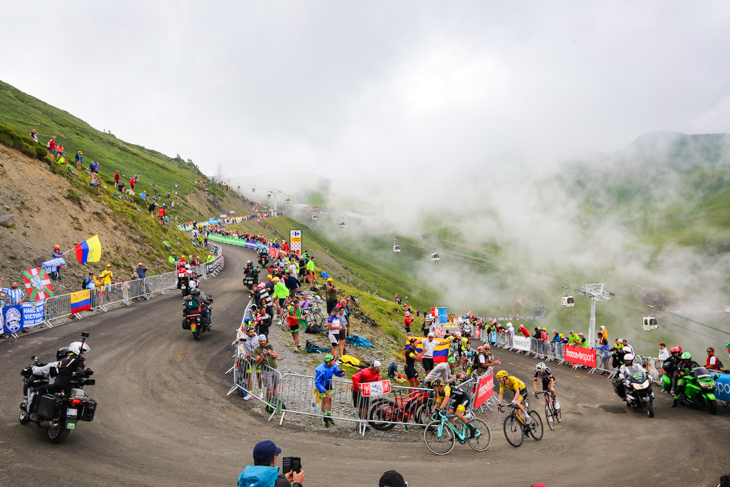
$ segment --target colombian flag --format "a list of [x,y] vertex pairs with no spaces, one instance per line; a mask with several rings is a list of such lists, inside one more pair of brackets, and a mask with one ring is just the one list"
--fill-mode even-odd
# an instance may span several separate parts
[[[434,338],[434,341],[439,342],[434,351],[434,363],[442,363],[447,361],[448,357],[451,340],[447,339],[440,339]],[[421,342],[423,340],[428,340],[428,338],[417,338],[416,346],[416,350],[420,353],[423,349]],[[404,353],[409,347],[408,340],[404,348]]]
[[70,301],[71,311],[73,314],[78,313],[82,311],[91,309],[90,290],[85,290],[77,292],[70,293]]
[[101,244],[98,235],[95,236],[75,246],[76,255],[79,262],[83,264],[87,262],[96,262],[100,261],[102,250]]

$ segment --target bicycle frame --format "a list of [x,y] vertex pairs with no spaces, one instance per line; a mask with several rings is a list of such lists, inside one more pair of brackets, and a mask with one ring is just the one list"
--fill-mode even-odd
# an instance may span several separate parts
[[[456,425],[449,420],[449,418],[454,418],[457,416],[455,414],[448,415],[441,415],[441,422],[439,426],[438,434],[439,438],[443,432],[443,427],[446,423],[452,430],[460,441],[465,441],[469,438],[466,434],[467,424],[462,422],[461,431],[458,430]],[[466,413],[473,416],[473,410],[470,409]]]

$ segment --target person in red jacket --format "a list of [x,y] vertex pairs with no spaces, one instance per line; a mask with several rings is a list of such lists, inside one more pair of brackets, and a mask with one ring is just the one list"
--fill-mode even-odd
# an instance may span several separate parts
[[404,324],[407,335],[409,338],[411,335],[411,325],[414,320],[413,319],[410,315],[410,311],[406,311],[404,320]]
[[119,184],[120,180],[120,175],[119,171],[116,171],[114,175],[114,183],[115,189],[118,189]]
[[380,381],[381,379],[380,373],[382,364],[376,360],[368,368],[362,369],[352,375],[352,391],[353,405],[355,408],[359,408],[359,417],[362,419],[367,419],[367,415],[370,405],[369,400],[369,396],[362,396],[362,384],[372,382]]
[[530,333],[523,324],[520,324],[519,329],[518,327],[517,333],[522,333],[524,336],[529,338],[530,337]]
[[718,358],[714,354],[715,351],[713,347],[707,347],[707,357],[706,368],[709,370],[715,370],[724,371],[722,364]]

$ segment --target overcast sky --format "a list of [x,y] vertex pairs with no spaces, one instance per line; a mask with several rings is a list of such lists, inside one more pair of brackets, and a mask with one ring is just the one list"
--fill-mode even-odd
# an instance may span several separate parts
[[658,129],[693,133],[730,132],[730,21],[730,3],[657,1],[563,2],[377,2],[292,2],[80,1],[4,2],[0,79],[125,140],[196,161],[210,175],[220,163],[228,176],[266,173],[271,169],[307,171],[328,177],[388,174],[413,176],[424,169],[489,167],[507,161],[544,166],[555,159],[588,151],[611,151],[625,147],[640,134]]

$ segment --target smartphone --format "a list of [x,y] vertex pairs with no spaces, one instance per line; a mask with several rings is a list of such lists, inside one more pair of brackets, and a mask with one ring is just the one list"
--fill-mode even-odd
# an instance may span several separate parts
[[283,464],[282,472],[285,474],[291,471],[298,473],[301,471],[301,457],[284,457],[282,460],[282,466]]
[[273,347],[269,344],[268,344],[264,346],[264,350],[273,350]]

